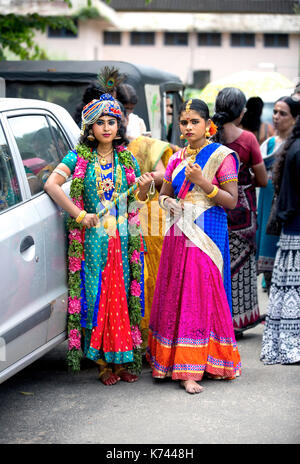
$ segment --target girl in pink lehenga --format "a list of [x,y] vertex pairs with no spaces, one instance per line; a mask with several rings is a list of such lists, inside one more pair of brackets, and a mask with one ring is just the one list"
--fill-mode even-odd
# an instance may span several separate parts
[[160,195],[160,205],[170,213],[167,223],[167,231],[164,241],[149,325],[149,339],[147,356],[153,371],[153,377],[162,378],[169,376],[174,380],[179,380],[188,393],[198,393],[203,389],[198,383],[205,373],[212,378],[234,379],[241,371],[240,358],[235,339],[231,313],[231,296],[230,263],[227,224],[227,216],[223,207],[234,208],[237,201],[237,193],[238,157],[233,151],[217,143],[210,143],[207,139],[215,130],[215,126],[211,123],[207,105],[200,100],[194,99],[184,103],[179,116],[181,132],[190,145],[174,154],[169,161]]

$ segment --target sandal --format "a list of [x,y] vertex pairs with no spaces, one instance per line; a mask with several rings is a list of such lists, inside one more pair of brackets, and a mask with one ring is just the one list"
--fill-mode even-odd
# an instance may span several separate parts
[[[117,374],[112,372],[112,369],[106,367],[102,370],[100,371],[98,379],[106,386],[110,386],[116,384],[120,379],[120,378]],[[109,374],[106,378],[102,378],[105,374]]]
[[123,367],[119,367],[115,372],[116,375],[123,381],[130,383],[136,382],[138,380],[138,376],[132,374],[126,370],[127,369]]

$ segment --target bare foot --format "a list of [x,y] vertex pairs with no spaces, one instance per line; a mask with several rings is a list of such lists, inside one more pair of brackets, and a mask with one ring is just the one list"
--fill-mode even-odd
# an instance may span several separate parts
[[196,381],[192,380],[184,380],[180,382],[181,386],[183,386],[188,393],[193,394],[199,393],[203,391],[203,387],[199,385]]

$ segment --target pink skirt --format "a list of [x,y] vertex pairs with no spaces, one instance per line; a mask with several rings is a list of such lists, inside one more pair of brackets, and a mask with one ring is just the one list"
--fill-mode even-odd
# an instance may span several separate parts
[[235,339],[232,318],[221,274],[208,255],[195,246],[177,229],[174,235],[175,225],[170,230],[164,241],[150,319],[147,358],[152,368],[153,376],[159,378],[170,376],[174,379],[185,379],[201,380],[205,371],[213,376],[220,376],[230,379],[240,375],[241,369],[240,357]]

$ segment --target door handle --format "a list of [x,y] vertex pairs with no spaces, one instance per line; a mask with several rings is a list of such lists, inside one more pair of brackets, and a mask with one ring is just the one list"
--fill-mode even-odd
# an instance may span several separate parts
[[23,253],[32,246],[34,245],[34,241],[32,237],[30,236],[26,236],[22,241],[20,245],[20,252]]

